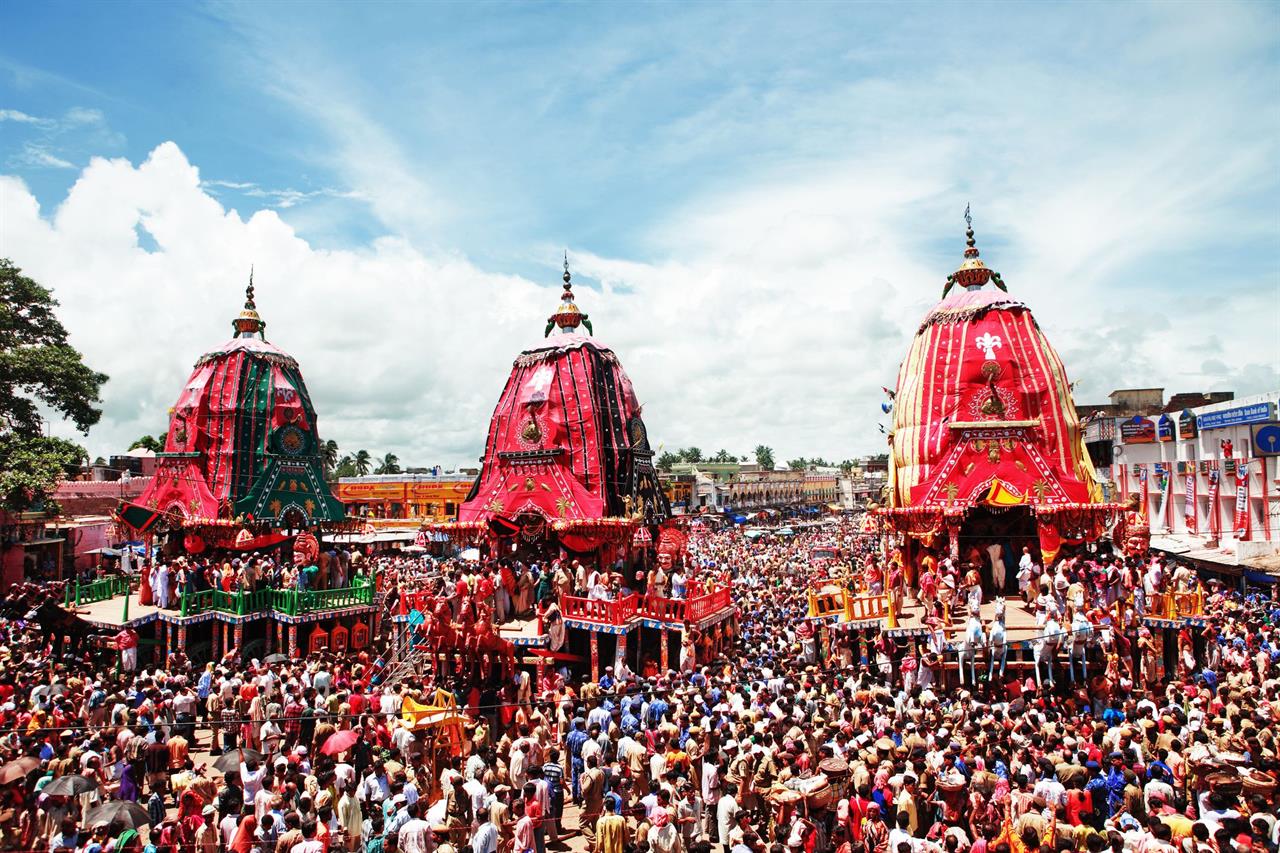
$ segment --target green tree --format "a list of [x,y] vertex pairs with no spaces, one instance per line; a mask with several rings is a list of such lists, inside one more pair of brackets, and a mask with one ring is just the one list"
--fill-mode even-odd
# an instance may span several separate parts
[[351,477],[357,476],[356,464],[353,455],[347,454],[341,457],[334,469],[334,478]]
[[323,443],[321,447],[321,459],[324,472],[327,477],[332,477],[340,459],[340,452],[339,447],[335,441],[331,439]]
[[846,475],[852,472],[857,465],[855,461],[850,459],[846,459],[840,463],[840,470]]
[[380,475],[392,475],[401,473],[398,456],[392,453],[386,453],[374,472]]
[[129,446],[128,450],[140,449],[152,452],[157,454],[163,452],[165,443],[165,436],[142,435]]
[[68,343],[68,333],[54,312],[59,305],[49,290],[25,275],[7,259],[0,259],[0,505],[19,512],[45,503],[59,479],[88,458],[83,448],[71,441],[45,436],[40,412],[43,405],[70,421],[83,434],[100,419],[100,387],[109,378],[84,364],[81,354]]
[[673,453],[668,451],[664,451],[659,456],[656,462],[656,466],[660,471],[669,472],[675,463],[681,461],[680,457]]
[[775,468],[775,460],[772,448],[762,444],[756,446],[754,451],[756,462],[760,467],[767,470],[771,470]]
[[365,476],[369,474],[372,467],[372,458],[367,450],[361,449],[356,454],[353,461],[357,476]]
[[804,457],[786,461],[787,468],[794,471],[799,470],[803,470],[808,466],[808,462]]
[[702,451],[697,446],[693,446],[679,451],[682,460],[691,463],[697,463],[703,461]]
[[719,449],[714,455],[711,460],[712,462],[719,463],[730,463],[736,461],[734,457],[725,449]]

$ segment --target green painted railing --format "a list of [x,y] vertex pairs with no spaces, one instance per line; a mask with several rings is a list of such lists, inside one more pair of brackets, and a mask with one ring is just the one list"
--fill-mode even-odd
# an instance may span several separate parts
[[[265,589],[252,592],[237,591],[205,590],[193,593],[182,593],[180,601],[180,616],[193,616],[212,611],[240,616],[272,610],[292,616],[347,607],[374,604],[374,583],[365,578],[357,578],[353,586],[325,590]],[[131,578],[123,576],[112,576],[86,584],[68,584],[64,590],[64,606],[70,607],[112,599],[135,588]]]
[[64,589],[64,606],[68,607],[108,600],[118,595],[122,595],[130,590],[130,578],[126,576],[111,576],[82,585],[78,580],[73,584],[68,584]]
[[356,579],[360,581],[351,587],[323,590],[308,590],[302,591],[294,589],[274,590],[272,608],[291,617],[313,612],[372,604],[374,599],[374,585],[363,579]]
[[272,610],[291,616],[326,610],[372,604],[374,599],[374,586],[366,580],[360,579],[352,587],[324,590],[267,589],[250,592],[226,592],[219,590],[206,590],[182,596],[180,615],[191,616],[211,611],[235,615],[245,615]]
[[183,593],[181,597],[180,612],[182,616],[189,616],[201,614],[212,609],[214,590],[203,590],[195,593]]

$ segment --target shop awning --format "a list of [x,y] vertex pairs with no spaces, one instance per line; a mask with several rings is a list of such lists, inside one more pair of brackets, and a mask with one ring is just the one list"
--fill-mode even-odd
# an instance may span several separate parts
[[412,542],[417,536],[417,530],[392,530],[372,533],[358,534],[327,534],[322,536],[323,541],[332,543],[353,544],[374,544],[390,542],[407,541]]
[[65,542],[65,537],[45,537],[18,543],[25,547],[29,547],[53,544]]

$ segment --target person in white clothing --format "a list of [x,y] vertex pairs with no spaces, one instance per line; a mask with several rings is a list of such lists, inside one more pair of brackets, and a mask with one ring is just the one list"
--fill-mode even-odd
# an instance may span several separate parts
[[1003,546],[997,542],[992,542],[986,548],[991,563],[993,583],[997,594],[1001,594],[1005,591],[1006,579],[1006,570]]

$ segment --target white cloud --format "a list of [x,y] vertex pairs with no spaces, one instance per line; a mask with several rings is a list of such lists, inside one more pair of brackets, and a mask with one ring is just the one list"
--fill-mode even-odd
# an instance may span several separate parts
[[223,180],[207,180],[201,182],[201,188],[216,196],[224,189],[238,192],[249,198],[265,200],[272,207],[278,209],[290,209],[305,201],[323,198],[333,199],[366,200],[366,196],[362,192],[324,187],[312,190],[299,190],[290,188],[280,189],[264,188],[253,182],[242,182]]
[[29,115],[21,111],[9,109],[0,109],[0,121],[10,121],[18,123],[40,126],[51,126],[54,122],[51,120]]
[[[569,240],[579,302],[631,373],[655,441],[745,453],[763,441],[781,457],[841,457],[881,449],[879,404],[917,325],[961,255],[963,204],[972,200],[982,255],[1029,305],[1062,355],[1081,402],[1099,401],[1116,386],[1255,392],[1280,387],[1280,231],[1274,218],[1280,126],[1275,108],[1274,9],[1221,3],[1210,16],[1199,6],[1117,6],[1100,18],[1071,5],[976,16],[943,8],[903,18],[836,64],[829,56],[851,27],[770,7],[754,18],[703,7],[641,34],[633,24],[578,34],[582,47],[571,66],[545,60],[527,42],[507,64],[482,51],[461,64],[433,49],[381,59],[350,51],[348,33],[330,43],[288,20],[260,23],[260,7],[233,7],[235,61],[308,122],[308,163],[331,167],[320,188],[288,175],[277,186],[201,177],[175,144],[160,145],[143,165],[94,159],[57,210],[42,217],[27,190],[12,179],[0,187],[0,249],[61,295],[70,327],[95,366],[111,374],[107,418],[91,439],[96,455],[158,429],[193,359],[227,332],[250,263],[257,264],[259,301],[273,339],[300,358],[329,438],[422,464],[472,462],[514,353],[536,340],[556,300],[558,241]],[[337,252],[306,242],[290,224],[345,196],[364,199],[389,236]],[[537,281],[492,273],[473,260],[486,251],[503,260],[545,258],[546,275]],[[503,219],[555,223],[514,245],[492,240],[485,225]],[[624,253],[599,248],[621,218],[635,224]],[[448,229],[471,231],[472,246],[449,245]],[[430,81],[419,88],[384,85],[390,79]],[[725,39],[706,36],[734,18]],[[844,7],[856,19],[870,7]]]
[[54,154],[46,147],[37,143],[25,142],[20,153],[13,158],[15,162],[22,165],[40,168],[48,168],[69,169],[76,168],[73,163]]
[[79,150],[87,146],[94,153],[119,147],[123,142],[123,136],[111,130],[103,113],[97,109],[73,107],[57,118],[34,116],[15,109],[0,109],[0,122],[12,122],[25,127],[30,138],[24,139],[19,148],[7,158],[8,165],[18,170],[25,168],[47,169],[73,169],[76,165],[67,156],[69,147]]
[[[298,356],[320,412],[322,434],[351,447],[398,451],[407,460],[467,461],[476,455],[475,447],[514,353],[512,341],[530,340],[554,302],[553,293],[530,282],[486,273],[456,258],[428,258],[400,240],[383,238],[356,252],[329,252],[308,246],[270,209],[242,218],[201,189],[198,173],[175,144],[165,143],[138,167],[123,160],[93,159],[57,210],[45,216],[21,180],[0,177],[0,252],[54,291],[73,340],[91,365],[113,377],[104,389],[105,416],[88,441],[94,456],[121,450],[138,435],[164,429],[167,411],[197,356],[229,335],[251,263],[256,267],[257,301],[272,340]],[[142,227],[156,243],[152,252],[139,247],[135,228]]]
[[[250,264],[256,265],[257,300],[273,341],[299,358],[320,414],[322,434],[347,448],[396,453],[408,463],[469,464],[481,450],[489,416],[516,352],[537,341],[556,300],[555,251],[549,247],[546,282],[494,274],[454,255],[425,253],[400,238],[380,238],[354,251],[329,251],[307,244],[271,209],[244,217],[213,198],[176,144],[166,142],[138,167],[123,160],[93,159],[57,210],[45,216],[20,180],[0,177],[0,251],[55,291],[74,341],[93,366],[113,376],[104,390],[106,415],[88,441],[94,456],[120,450],[138,435],[164,429],[166,412],[196,357],[228,335]],[[780,458],[817,454],[837,458],[877,450],[880,385],[890,384],[916,324],[938,292],[947,269],[921,263],[900,222],[917,213],[946,152],[915,150],[803,183],[762,187],[684,212],[671,260],[648,263],[570,251],[579,304],[591,314],[598,338],[618,352],[634,381],[656,441],[746,453],[759,442],[774,445]],[[1077,308],[1059,312],[1059,270],[1047,262],[1008,277],[1014,293],[1028,300],[1064,356],[1071,378],[1087,376],[1100,397],[1113,386],[1152,382],[1180,390],[1232,387],[1243,392],[1277,385],[1278,339],[1254,332],[1219,334],[1209,358],[1180,359],[1181,348],[1199,336],[1170,309],[1116,315],[1077,307],[1101,304],[1098,287],[1087,280],[1067,297]],[[1188,306],[1198,328],[1230,332],[1240,317],[1266,317],[1271,303],[1265,294],[1217,302],[1208,296]],[[138,245],[138,226],[155,241],[149,252]]]

